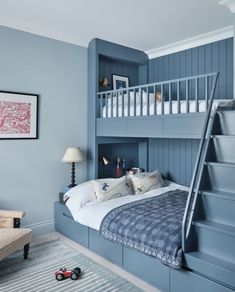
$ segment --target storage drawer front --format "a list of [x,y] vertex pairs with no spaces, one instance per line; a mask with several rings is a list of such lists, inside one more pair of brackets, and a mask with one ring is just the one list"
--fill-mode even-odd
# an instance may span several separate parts
[[87,247],[88,247],[88,227],[84,226],[81,225],[77,223],[72,219],[67,207],[57,202],[54,206],[54,207],[55,229],[65,235],[79,243]]
[[153,285],[164,291],[169,291],[169,267],[163,264],[156,258],[146,255],[142,253],[126,247],[123,247],[123,267],[128,271],[132,273]]
[[89,248],[93,251],[110,261],[120,266],[122,266],[122,246],[114,243],[111,241],[104,239],[100,237],[99,232],[90,228],[89,229]]

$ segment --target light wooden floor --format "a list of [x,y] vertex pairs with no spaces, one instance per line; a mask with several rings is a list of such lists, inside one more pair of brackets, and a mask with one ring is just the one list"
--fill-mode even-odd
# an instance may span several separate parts
[[117,274],[136,285],[137,286],[147,292],[159,292],[161,291],[157,289],[148,284],[117,266],[103,258],[94,253],[88,249],[84,247],[72,240],[57,232],[52,232],[54,233],[51,233],[33,238],[32,245],[36,244],[41,243],[55,239],[59,239],[63,241],[68,245],[82,253],[88,257],[92,259],[101,265],[102,265]]

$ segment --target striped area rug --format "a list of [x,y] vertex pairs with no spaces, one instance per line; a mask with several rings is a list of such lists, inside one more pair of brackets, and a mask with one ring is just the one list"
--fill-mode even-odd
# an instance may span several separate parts
[[[131,292],[143,291],[131,283],[102,266],[98,264],[94,261],[68,246],[62,240],[53,240],[53,241],[33,246],[30,250],[30,255],[28,260],[23,260],[22,253],[17,254],[0,262],[0,292],[58,292],[64,291],[67,292],[94,292],[133,291]],[[76,266],[80,267],[82,271],[81,277],[77,280],[66,279],[60,282],[55,279],[54,272],[63,266],[73,270]]]

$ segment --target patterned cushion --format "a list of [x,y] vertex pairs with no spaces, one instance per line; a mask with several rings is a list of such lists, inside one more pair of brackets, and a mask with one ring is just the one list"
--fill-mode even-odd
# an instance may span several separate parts
[[96,197],[98,202],[109,200],[109,199],[126,195],[129,195],[128,188],[126,181],[126,177],[124,175],[123,177],[116,179],[105,179],[93,180],[92,182],[96,193]]
[[161,173],[157,170],[153,172],[151,172],[139,173],[134,175],[130,175],[130,178],[132,182],[135,194],[142,194],[146,192],[151,189],[155,189],[160,188],[164,186],[164,182],[162,178]]

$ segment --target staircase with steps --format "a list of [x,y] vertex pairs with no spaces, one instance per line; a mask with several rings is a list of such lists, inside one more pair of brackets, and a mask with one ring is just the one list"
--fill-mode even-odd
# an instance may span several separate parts
[[189,228],[188,236],[185,237],[185,241],[183,245],[185,257],[186,266],[195,272],[221,284],[235,291],[235,111],[219,111],[215,113],[213,121],[211,121],[211,127],[207,145],[202,149],[205,153],[202,169],[201,176],[199,174],[198,191],[195,201],[194,207],[189,207],[189,211],[192,215],[191,222],[187,217],[185,222],[188,222]]

